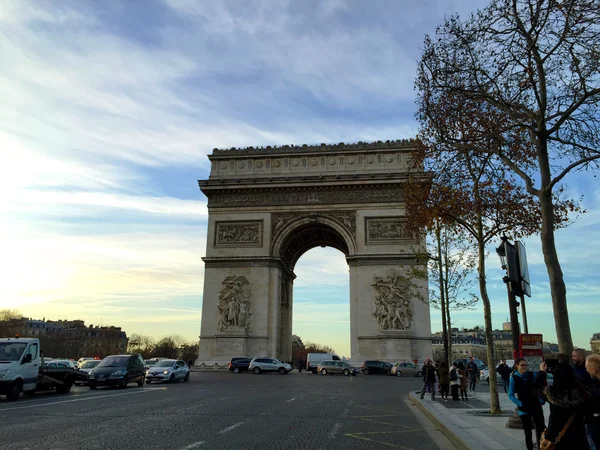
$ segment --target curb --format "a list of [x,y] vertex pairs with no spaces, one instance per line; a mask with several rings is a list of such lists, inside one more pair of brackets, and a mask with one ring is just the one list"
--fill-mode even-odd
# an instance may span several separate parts
[[442,433],[454,446],[460,450],[471,450],[471,448],[455,433],[447,426],[444,424],[421,404],[418,400],[412,397],[411,393],[409,393],[409,399]]

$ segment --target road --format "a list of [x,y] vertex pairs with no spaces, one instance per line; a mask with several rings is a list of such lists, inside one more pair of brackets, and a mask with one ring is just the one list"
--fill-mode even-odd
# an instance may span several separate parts
[[68,395],[38,394],[12,402],[0,399],[0,449],[145,449],[164,448],[185,450],[194,449],[378,449],[389,448],[426,450],[451,447],[418,411],[406,400],[409,389],[417,389],[420,385],[419,379],[377,375],[349,377],[306,374],[293,371],[290,375],[245,373],[237,375],[225,372],[192,372],[189,383],[137,386],[133,383],[125,390],[108,388],[91,391],[84,387],[75,387]]

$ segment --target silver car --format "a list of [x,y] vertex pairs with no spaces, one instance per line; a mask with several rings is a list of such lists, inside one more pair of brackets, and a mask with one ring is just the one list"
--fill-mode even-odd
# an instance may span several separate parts
[[288,374],[292,369],[292,365],[285,363],[273,358],[254,358],[250,363],[248,370],[254,372],[252,373],[259,374],[265,372],[277,372],[283,375]]
[[400,363],[396,363],[391,370],[391,375],[399,376],[415,376],[422,377],[422,372],[420,367],[411,362],[404,362]]
[[157,382],[167,381],[172,383],[181,380],[185,382],[189,381],[189,368],[183,360],[166,359],[157,362],[146,371],[145,379],[148,384],[154,381]]
[[317,371],[323,375],[343,374],[343,375],[347,376],[351,375],[355,376],[358,374],[359,370],[351,365],[344,361],[335,361],[322,361],[318,366]]
[[[98,359],[99,360],[84,360],[80,367],[79,366],[79,370],[88,374],[90,373],[92,369],[96,367],[102,361]],[[75,385],[85,385],[87,384],[87,380],[83,381],[75,381]]]

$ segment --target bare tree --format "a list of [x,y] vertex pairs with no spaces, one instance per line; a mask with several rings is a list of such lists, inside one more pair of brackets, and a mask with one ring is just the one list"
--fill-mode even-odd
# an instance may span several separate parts
[[[597,167],[600,156],[600,115],[598,111],[600,95],[600,7],[597,0],[494,0],[489,6],[464,20],[452,16],[436,29],[435,37],[427,36],[419,65],[416,85],[419,91],[419,118],[421,122],[433,124],[445,115],[460,115],[464,100],[477,104],[483,110],[500,113],[504,120],[492,125],[492,134],[483,126],[479,136],[470,135],[467,139],[481,151],[492,153],[523,182],[527,192],[538,202],[540,209],[542,250],[549,277],[557,337],[561,351],[570,353],[573,347],[568,314],[566,288],[555,244],[556,214],[556,200],[561,194],[561,184],[570,172]],[[461,142],[465,136],[439,128],[438,133],[448,141]],[[489,137],[498,138],[500,145],[488,146]],[[446,104],[449,96],[455,100],[454,106]],[[445,108],[438,107],[441,100]]]

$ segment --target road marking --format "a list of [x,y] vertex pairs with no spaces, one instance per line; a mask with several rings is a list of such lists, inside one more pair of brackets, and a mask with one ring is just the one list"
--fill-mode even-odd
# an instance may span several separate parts
[[228,432],[244,424],[245,422],[246,421],[242,421],[232,425],[220,431],[219,430],[219,434],[223,434]]
[[152,389],[141,389],[124,393],[104,395],[98,395],[90,397],[76,399],[56,401],[54,402],[30,405],[13,407],[5,408],[0,409],[0,413],[5,411],[25,409],[36,408],[41,406],[45,406],[59,404],[75,402],[84,401],[94,400],[104,398],[108,398],[118,396],[129,395],[149,392],[163,390],[167,390],[167,388],[154,388]]
[[332,429],[328,434],[329,438],[333,440],[334,438],[335,440],[336,434],[337,434],[340,427],[341,427],[341,422],[340,424],[339,422],[335,424]]
[[292,398],[286,401],[288,402],[288,403],[293,401],[297,398]]
[[199,441],[180,448],[180,450],[187,450],[199,447],[205,443],[205,441]]

